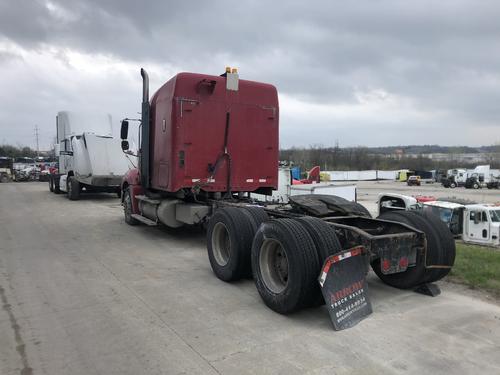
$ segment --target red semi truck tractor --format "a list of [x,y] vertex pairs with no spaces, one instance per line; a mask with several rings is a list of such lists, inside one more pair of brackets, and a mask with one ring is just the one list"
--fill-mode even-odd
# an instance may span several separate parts
[[[143,87],[142,113],[139,128],[139,167],[128,172],[122,181],[122,197],[126,222],[131,225],[143,224],[176,227],[201,224],[206,226],[208,257],[215,275],[226,282],[252,276],[263,301],[272,309],[281,313],[288,313],[326,301],[329,308],[342,308],[334,314],[343,322],[355,322],[356,318],[345,319],[350,310],[341,306],[349,290],[359,296],[361,283],[370,265],[384,282],[397,288],[421,288],[436,293],[429,285],[445,276],[453,265],[455,250],[454,242],[445,225],[435,218],[428,218],[417,212],[388,212],[374,220],[363,206],[334,196],[316,195],[291,196],[287,204],[269,205],[253,200],[249,193],[270,194],[278,185],[279,125],[279,109],[277,89],[270,84],[241,80],[235,69],[228,69],[220,76],[181,72],[164,84],[150,99],[148,74],[142,69]],[[127,138],[130,119],[124,119],[121,128],[122,149],[131,155]],[[334,283],[324,282],[333,269],[336,278]]]

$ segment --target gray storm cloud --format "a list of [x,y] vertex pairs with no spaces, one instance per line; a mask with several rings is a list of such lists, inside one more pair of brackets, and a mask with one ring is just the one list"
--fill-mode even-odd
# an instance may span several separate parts
[[279,88],[281,107],[281,146],[317,144],[332,145],[337,139],[341,145],[440,144],[488,145],[500,141],[500,2],[459,1],[271,2],[243,1],[235,2],[91,1],[4,1],[0,2],[0,65],[3,73],[0,78],[0,142],[33,144],[33,126],[41,127],[44,145],[48,148],[53,132],[53,120],[57,110],[70,109],[111,112],[115,119],[135,114],[139,109],[140,83],[138,68],[143,66],[151,71],[153,89],[178,71],[198,71],[218,75],[227,64],[239,66],[242,78],[271,82]]

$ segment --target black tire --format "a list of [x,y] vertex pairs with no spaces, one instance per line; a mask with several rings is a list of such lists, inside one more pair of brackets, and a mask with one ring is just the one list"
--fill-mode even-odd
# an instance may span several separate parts
[[[374,271],[383,282],[396,288],[405,289],[413,288],[438,277],[437,269],[426,269],[425,264],[426,259],[423,254],[417,251],[416,262],[415,266],[408,267],[406,271],[387,275],[383,274],[381,270],[380,259],[375,260],[371,265]],[[431,259],[439,262],[442,257],[443,252],[438,235],[425,218],[411,211],[400,211],[398,212],[392,211],[381,214],[378,219],[388,220],[403,223],[413,227],[418,230],[422,231],[426,235],[427,243],[427,257]]]
[[261,225],[254,238],[252,249],[252,266],[255,284],[258,291],[265,304],[274,311],[283,314],[288,314],[309,306],[314,302],[314,296],[317,289],[317,277],[319,273],[317,252],[313,240],[305,228],[298,221],[291,219],[280,219],[278,220],[271,220]]
[[213,271],[216,276],[223,281],[233,281],[238,280],[251,274],[251,263],[250,258],[253,235],[255,229],[250,215],[245,211],[240,208],[232,207],[226,207],[217,210],[214,215],[210,218],[207,230],[207,248],[209,260]]
[[52,191],[56,194],[60,194],[61,192],[59,182],[59,178],[56,179],[52,178],[53,179],[54,187],[54,191]]
[[479,184],[478,183],[474,183],[473,186],[474,189],[479,189]]
[[80,189],[81,191],[80,183],[73,177],[75,176],[70,176],[68,177],[67,186],[67,196],[69,200],[78,200],[80,197]]
[[[427,246],[426,257],[424,260],[424,264],[428,265],[435,264],[440,265],[445,262],[445,252],[439,235],[437,229],[423,213],[419,211],[412,211],[410,217],[411,225],[425,233],[427,241]],[[425,275],[423,282],[433,282],[439,280],[442,269],[434,268],[426,268]],[[447,227],[445,231],[450,231]],[[434,216],[433,214],[429,214],[429,216]]]
[[[424,212],[423,214],[428,221],[430,225],[434,228],[439,238],[442,250],[442,254],[440,258],[441,263],[438,264],[443,265],[453,267],[456,255],[456,247],[455,240],[450,230],[447,225],[440,220],[437,216],[429,212]],[[443,268],[439,269],[435,269],[435,276],[429,278],[426,282],[434,282],[439,280],[446,276],[451,270],[451,268]]]
[[[342,251],[342,246],[333,228],[322,220],[318,218],[305,216],[297,219],[297,220],[307,231],[313,240],[316,249],[318,260],[317,276],[318,276],[326,259],[330,256]],[[318,283],[314,293],[315,297],[313,304],[314,306],[318,306],[324,304],[324,300]]]
[[269,217],[265,210],[261,207],[253,206],[247,206],[243,208],[245,211],[249,212],[252,217],[257,228],[258,229],[263,222],[265,222],[269,221]]
[[123,192],[124,199],[123,200],[125,222],[129,225],[135,226],[141,223],[136,219],[131,216],[133,212],[132,207],[132,197],[130,191],[131,190],[127,187]]
[[53,193],[54,193],[54,181],[52,176],[49,176],[49,182],[48,180],[49,186],[49,191]]
[[356,202],[350,201],[338,196],[333,195],[311,194],[302,194],[289,197],[289,203],[292,207],[294,212],[316,217],[337,216],[358,216],[371,218],[369,211],[363,206]]
[[312,238],[315,244],[318,256],[318,258],[321,268],[326,258],[341,251],[342,247],[340,242],[333,228],[322,220],[318,218],[307,216],[295,219],[302,224]]
[[452,182],[453,183],[450,183],[449,187],[452,188],[456,188],[456,183]]
[[[268,221],[269,217],[262,207],[257,207],[249,206],[247,207],[242,207],[241,210],[247,217],[250,221],[252,227],[251,234],[251,242],[252,242],[256,232],[262,223]],[[249,260],[250,267],[247,268],[244,275],[241,276],[249,279],[253,277],[251,266],[251,261]]]
[[360,212],[365,214],[361,216],[365,216],[369,218],[372,218],[372,216],[368,210],[362,205],[356,202],[352,202],[353,207],[354,207]]

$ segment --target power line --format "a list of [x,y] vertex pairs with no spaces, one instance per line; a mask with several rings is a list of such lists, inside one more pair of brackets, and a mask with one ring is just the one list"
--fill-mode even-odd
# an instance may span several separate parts
[[35,125],[35,130],[36,144],[37,158],[39,155],[39,130],[37,125]]

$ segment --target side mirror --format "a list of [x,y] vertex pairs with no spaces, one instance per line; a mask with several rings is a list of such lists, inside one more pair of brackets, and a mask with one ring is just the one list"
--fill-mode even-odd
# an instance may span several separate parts
[[125,151],[129,150],[129,142],[126,140],[122,140],[121,143],[121,147],[123,151]]
[[[123,120],[121,123],[121,129],[120,136],[122,140],[124,140],[128,138],[128,129],[129,123],[127,120]],[[123,141],[122,143],[122,149],[123,147]],[[128,146],[127,144],[127,148],[128,150]]]

